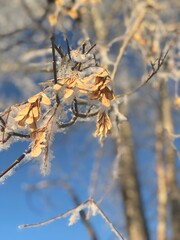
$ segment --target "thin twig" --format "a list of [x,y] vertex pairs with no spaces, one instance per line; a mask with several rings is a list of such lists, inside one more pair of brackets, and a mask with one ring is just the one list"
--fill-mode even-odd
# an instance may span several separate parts
[[27,154],[31,152],[31,148],[29,148],[19,157],[6,169],[1,173],[0,174],[0,178],[1,178],[11,170],[17,165],[25,158]]
[[23,224],[19,226],[20,229],[24,228],[39,227],[50,223],[54,221],[65,217],[69,215],[79,208],[79,210],[81,210],[85,208],[86,208],[87,205],[89,201],[89,199],[85,201],[79,205],[73,208],[68,210],[61,214],[58,214],[58,215],[47,220],[43,221],[33,224]]
[[54,79],[54,83],[57,84],[57,75],[56,64],[55,49],[54,39],[54,35],[52,34],[51,38],[52,50],[53,63],[53,67]]
[[23,224],[18,227],[21,228],[25,228],[38,227],[43,226],[50,223],[54,221],[65,217],[69,215],[74,213],[75,212],[79,212],[87,208],[89,209],[89,206],[93,208],[94,207],[96,208],[98,212],[109,226],[110,228],[118,238],[118,239],[122,240],[126,240],[123,237],[115,227],[109,219],[102,210],[92,198],[89,198],[89,199],[85,201],[77,206],[68,210],[63,213],[49,219],[47,219],[47,220],[32,224]]
[[90,54],[90,51],[97,45],[95,44],[91,46],[90,48],[85,54],[86,56],[89,52]]
[[105,221],[109,226],[110,228],[118,238],[118,239],[123,240],[125,240],[123,237],[116,228],[110,220],[105,214],[102,210],[93,199],[90,199],[90,200],[95,206],[98,210],[99,213]]
[[149,75],[146,80],[139,84],[135,89],[131,90],[128,92],[124,94],[117,96],[115,97],[117,98],[121,98],[123,97],[132,95],[134,93],[144,86],[144,85],[148,83],[151,78],[156,74],[157,74],[157,73],[163,64],[168,54],[169,50],[168,49],[164,56],[163,58],[161,53],[161,55],[158,59],[157,61],[157,65],[155,64],[156,62],[155,63],[151,63],[152,69],[151,73]]
[[87,113],[80,113],[78,109],[78,103],[76,99],[74,99],[74,104],[72,106],[72,111],[75,116],[81,118],[87,118],[95,116],[99,113],[99,110],[95,111],[92,113],[90,113],[91,110],[93,106],[91,105],[88,110]]
[[66,123],[62,123],[56,122],[56,124],[57,124],[59,128],[64,128],[68,127],[72,125],[76,122],[77,118],[77,116],[73,115],[73,116],[70,121]]
[[[38,190],[56,186],[60,187],[64,187],[70,195],[71,198],[75,205],[78,206],[80,205],[80,201],[77,194],[68,182],[62,180],[56,179],[58,180],[55,179],[51,180],[44,180],[34,185],[27,185],[26,187],[27,193],[31,193]],[[94,229],[91,223],[87,218],[85,210],[81,210],[79,213],[81,217],[82,223],[84,224],[91,239],[92,240],[97,240],[97,237]],[[28,194],[28,196],[28,201],[30,198]],[[34,206],[33,207],[34,209]]]
[[62,59],[64,56],[64,54],[63,54],[61,46],[56,46],[54,43],[54,46],[56,50],[59,54]]
[[139,14],[136,19],[133,25],[126,34],[126,36],[125,36],[121,46],[120,47],[118,55],[116,61],[114,65],[114,67],[111,77],[113,81],[115,77],[115,75],[116,75],[119,64],[122,58],[126,48],[128,45],[130,41],[138,29],[142,22],[144,18],[147,11],[147,7],[145,4],[145,7],[141,9],[140,8]]

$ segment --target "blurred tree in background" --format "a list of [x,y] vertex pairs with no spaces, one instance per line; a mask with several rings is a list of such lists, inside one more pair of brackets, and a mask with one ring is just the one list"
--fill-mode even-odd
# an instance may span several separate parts
[[[93,68],[100,69],[104,73],[90,72],[96,79],[96,87],[90,98],[91,102],[82,103],[84,98],[76,99],[89,91],[80,90],[80,82],[75,85],[81,95],[75,96],[77,90],[69,91],[67,86],[63,96],[65,100],[74,94],[70,102],[66,102],[64,109],[67,113],[60,125],[68,133],[62,137],[64,143],[54,157],[60,159],[63,149],[72,150],[73,143],[75,152],[70,161],[74,164],[72,169],[67,170],[68,177],[64,177],[63,168],[53,180],[44,181],[28,187],[29,191],[40,190],[51,186],[64,188],[68,191],[76,206],[81,205],[82,191],[77,182],[82,182],[87,175],[91,177],[85,188],[87,198],[94,199],[107,215],[110,222],[117,226],[118,232],[130,240],[166,239],[179,240],[180,232],[180,180],[179,143],[180,91],[179,87],[180,65],[180,4],[178,0],[167,1],[141,0],[58,0],[54,1],[14,0],[10,3],[1,0],[0,30],[0,71],[1,75],[0,82],[1,94],[0,98],[1,118],[1,133],[7,124],[4,118],[5,109],[20,102],[28,100],[29,107],[35,109],[37,98],[41,99],[38,108],[42,102],[49,106],[49,97],[40,94],[35,100],[30,97],[41,91],[41,87],[47,86],[48,80],[54,81],[54,90],[57,91],[65,85],[58,84],[58,78],[62,71],[63,61],[74,61],[70,71],[85,69]],[[90,239],[105,239],[105,237],[96,235],[94,228],[86,218],[86,213],[83,208],[78,210],[89,234]],[[33,125],[29,127],[37,134],[29,137],[34,140],[34,146],[39,146],[41,137]],[[94,159],[92,169],[82,158]],[[101,137],[101,142],[92,136],[96,125],[96,134]],[[87,65],[88,57],[93,57],[94,64]],[[17,137],[21,137],[8,132],[9,139]],[[18,119],[18,124],[25,115],[21,114]],[[52,65],[52,47],[55,53]],[[1,149],[7,141],[1,140]],[[108,82],[101,85],[102,78]],[[71,180],[77,183],[71,187]],[[38,156],[36,151],[32,157]],[[84,80],[88,75],[86,70]],[[71,136],[71,131],[77,133]],[[51,164],[53,170],[54,159]],[[26,115],[26,124],[29,123]],[[54,144],[57,144],[55,136]],[[76,136],[73,142],[72,137]]]

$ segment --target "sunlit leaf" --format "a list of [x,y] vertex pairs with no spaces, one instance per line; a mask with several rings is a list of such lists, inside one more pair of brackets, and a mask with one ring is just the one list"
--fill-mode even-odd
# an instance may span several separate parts
[[15,121],[19,121],[23,119],[28,113],[30,109],[31,105],[32,104],[27,103],[29,104],[26,104],[26,106],[20,110],[15,118]]
[[100,111],[97,117],[96,130],[95,134],[97,137],[98,135],[101,141],[103,137],[107,137],[106,136],[109,132],[112,127],[112,125],[109,117],[105,111],[101,112]]
[[57,91],[61,89],[61,86],[59,84],[55,84],[53,87],[54,90]]
[[105,94],[102,94],[102,100],[101,100],[103,105],[107,107],[111,106],[110,105],[110,101],[106,96]]
[[33,117],[29,116],[30,117],[27,117],[25,122],[27,123],[25,124],[32,124],[34,121]]
[[39,119],[40,115],[40,111],[38,106],[36,106],[32,108],[31,112],[33,117],[37,120]]
[[46,136],[45,130],[47,129],[45,128],[40,128],[34,131],[30,134],[31,138],[32,139],[34,143],[32,147],[31,155],[34,157],[36,157],[40,155],[45,145],[44,144]]
[[45,93],[42,92],[41,95],[42,96],[41,103],[45,104],[46,105],[51,105],[51,101],[50,100]]
[[28,101],[29,103],[33,103],[37,101],[37,99],[41,96],[41,92],[29,98]]
[[64,95],[64,99],[66,99],[70,97],[71,95],[72,97],[73,91],[74,93],[73,89],[70,89],[66,88],[65,91]]

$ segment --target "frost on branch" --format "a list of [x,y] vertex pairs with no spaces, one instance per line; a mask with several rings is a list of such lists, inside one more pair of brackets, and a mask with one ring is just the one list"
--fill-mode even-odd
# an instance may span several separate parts
[[103,211],[95,201],[91,197],[84,202],[77,206],[63,213],[44,221],[38,223],[30,224],[23,224],[19,226],[20,229],[27,228],[35,227],[39,227],[53,222],[53,221],[69,216],[67,215],[71,215],[69,219],[69,226],[73,225],[74,224],[78,221],[79,217],[81,211],[87,209],[88,211],[86,215],[85,213],[85,218],[88,219],[92,216],[96,216],[98,214],[102,217],[111,230],[117,237],[118,239],[123,240],[124,240],[123,236],[121,234],[116,228]]
[[[27,101],[14,105],[0,113],[0,150],[7,149],[13,143],[21,139],[27,139],[30,141],[28,149],[28,157],[40,159],[40,168],[43,175],[47,174],[50,169],[50,161],[53,155],[50,148],[55,133],[63,131],[63,129],[69,127],[78,121],[86,120],[87,121],[96,119],[96,127],[95,136],[98,136],[101,142],[111,132],[112,124],[109,115],[110,110],[113,110],[116,117],[116,121],[121,122],[127,119],[123,115],[119,113],[118,107],[116,106],[117,102],[113,101],[115,98],[112,87],[112,80],[110,75],[106,68],[100,65],[96,58],[95,45],[92,45],[87,41],[83,43],[76,49],[71,49],[67,39],[66,40],[68,53],[64,53],[64,51],[54,43],[54,39],[52,36],[51,40],[52,44],[53,66],[54,78],[50,80],[41,83],[42,91],[29,98]],[[124,94],[125,97],[128,97],[145,85],[158,71],[162,65],[168,53],[168,50],[165,55],[160,57],[156,62],[151,64],[152,70],[149,74],[146,80],[141,83],[134,89]],[[19,164],[25,157],[23,153],[19,158],[0,174],[0,178],[7,174]],[[123,96],[116,96],[116,100],[121,99]]]
[[[54,135],[65,128],[73,125],[76,121],[89,120],[97,118],[96,129],[96,134],[101,140],[107,136],[112,126],[108,113],[111,106],[111,101],[115,98],[111,84],[111,78],[109,72],[97,62],[95,55],[95,45],[91,45],[89,42],[85,42],[76,49],[71,50],[67,40],[68,53],[64,53],[61,48],[56,46],[52,40],[53,66],[54,78],[50,80],[41,83],[42,90],[25,101],[19,104],[14,105],[0,113],[0,144],[1,150],[6,148],[15,141],[25,139],[29,139],[29,148],[28,157],[41,159],[40,164],[41,173],[44,175],[49,173],[51,153],[50,148]],[[0,174],[0,178],[7,174],[10,170],[18,165],[23,157]]]

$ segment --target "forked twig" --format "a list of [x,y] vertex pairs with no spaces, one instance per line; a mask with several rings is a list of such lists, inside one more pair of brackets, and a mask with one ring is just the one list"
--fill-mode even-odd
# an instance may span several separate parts
[[[149,72],[149,75],[146,80],[139,84],[135,89],[131,90],[128,92],[121,95],[116,96],[116,98],[120,98],[125,96],[129,96],[136,92],[137,91],[141,88],[146,84],[147,84],[152,77],[157,73],[163,64],[168,54],[169,50],[170,49],[168,49],[163,57],[162,58],[162,53],[161,55],[158,59],[157,61],[156,59],[155,63],[151,63],[152,70],[150,74]],[[156,60],[157,62],[157,63],[156,65]]]
[[[56,179],[52,179],[54,180],[43,180],[36,184],[32,185],[27,185],[26,187],[27,193],[33,194],[31,193],[38,190],[39,190],[56,186],[65,188],[69,194],[73,202],[76,206],[80,205],[81,201],[79,199],[78,195],[68,182],[62,180]],[[81,217],[82,222],[85,226],[89,235],[91,240],[96,240],[98,239],[94,228],[89,220],[88,218],[87,220],[86,212],[85,210],[81,210],[79,213],[79,214]],[[28,196],[28,201],[29,199],[29,194]]]
[[113,233],[121,240],[125,240],[123,237],[116,228],[110,220],[103,211],[94,200],[95,199],[90,198],[89,199],[78,205],[78,206],[68,210],[68,211],[65,212],[49,219],[47,220],[32,224],[23,224],[19,226],[20,229],[24,228],[39,227],[50,223],[56,220],[66,217],[71,214],[73,215],[73,214],[81,211],[85,209],[85,208],[89,209],[92,213],[95,212],[99,213],[101,216],[105,221],[108,225]]

